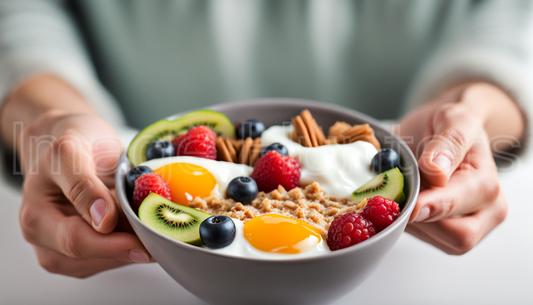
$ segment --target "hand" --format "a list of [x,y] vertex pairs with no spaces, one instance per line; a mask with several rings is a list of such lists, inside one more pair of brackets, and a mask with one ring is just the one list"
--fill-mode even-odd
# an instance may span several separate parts
[[[494,147],[500,143],[490,141],[489,136],[494,137],[503,135],[495,132],[503,132],[508,136],[519,138],[523,130],[523,120],[520,112],[512,100],[501,90],[493,85],[476,83],[451,88],[426,105],[416,110],[400,122],[398,133],[402,136],[414,136],[414,141],[410,146],[417,157],[422,181],[421,191],[406,231],[420,239],[431,244],[449,254],[464,254],[480,242],[485,236],[505,219],[507,212],[507,202],[500,188],[497,170],[492,154],[494,150],[504,149],[507,147]],[[499,128],[494,124],[508,124]]]
[[108,126],[94,114],[72,114],[68,112],[48,111],[24,130],[18,150],[24,175],[23,197],[20,215],[20,221],[24,238],[33,245],[38,260],[42,267],[51,272],[81,278],[87,277],[102,271],[137,262],[147,262],[152,258],[133,232],[118,232],[121,225],[119,218],[123,215],[110,189],[114,184],[113,176],[116,163],[123,149],[121,143]]

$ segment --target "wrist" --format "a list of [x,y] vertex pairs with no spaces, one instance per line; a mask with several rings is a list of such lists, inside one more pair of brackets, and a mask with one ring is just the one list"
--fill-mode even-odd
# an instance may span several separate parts
[[497,115],[498,111],[504,108],[512,107],[514,103],[511,97],[498,87],[492,84],[480,82],[473,83],[470,83],[462,87],[458,101],[458,103],[462,105],[485,124]]
[[[15,88],[5,101],[0,110],[0,138],[5,145],[9,148],[13,148],[16,138],[20,136],[19,132],[45,114],[51,111],[61,111],[67,113],[90,114],[95,114],[92,108],[78,92],[67,83],[58,77],[47,74],[33,76]],[[15,125],[23,127],[17,129]]]
[[479,120],[492,143],[491,148],[495,151],[508,150],[508,143],[505,145],[498,144],[498,139],[505,137],[510,137],[518,140],[523,136],[525,129],[525,118],[517,103],[513,99],[507,92],[496,85],[483,82],[475,82],[464,86],[459,98],[458,103],[464,106],[467,111]]

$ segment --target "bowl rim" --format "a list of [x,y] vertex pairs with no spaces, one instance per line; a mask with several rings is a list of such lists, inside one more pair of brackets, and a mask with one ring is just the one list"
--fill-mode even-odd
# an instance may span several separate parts
[[[319,108],[329,111],[334,110],[347,113],[355,117],[359,117],[371,125],[373,129],[378,129],[388,135],[393,137],[403,149],[409,153],[405,156],[414,167],[412,173],[414,184],[409,186],[413,191],[411,196],[407,196],[409,200],[405,204],[400,216],[389,226],[364,242],[342,249],[334,251],[330,251],[327,255],[322,255],[300,258],[272,259],[243,257],[230,255],[211,251],[207,249],[182,242],[169,237],[153,229],[141,221],[132,209],[127,197],[126,192],[125,175],[127,175],[128,169],[131,165],[127,156],[127,148],[121,156],[117,165],[115,176],[115,186],[118,199],[123,211],[127,216],[129,222],[133,219],[145,229],[161,238],[166,240],[186,249],[202,252],[209,255],[213,255],[230,259],[254,261],[265,263],[271,262],[276,264],[318,261],[334,257],[347,255],[352,252],[356,252],[377,242],[396,229],[405,219],[409,217],[415,206],[419,194],[420,186],[420,178],[417,161],[411,150],[403,140],[385,128],[378,120],[371,117],[358,111],[344,106],[304,99],[284,98],[258,98],[217,104],[209,107],[198,108],[185,111],[169,116],[162,119],[175,119],[180,116],[190,112],[205,109],[217,111],[224,113],[220,108],[224,108],[228,106],[237,106],[253,104],[267,106],[271,107],[291,105],[306,107],[311,105],[315,108]],[[119,175],[122,171],[124,175]]]

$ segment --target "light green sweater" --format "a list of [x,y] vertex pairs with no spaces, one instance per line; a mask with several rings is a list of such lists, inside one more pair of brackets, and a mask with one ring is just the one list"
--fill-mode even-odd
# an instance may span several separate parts
[[[525,36],[531,34],[531,1],[507,0],[415,0],[367,1],[325,0],[305,1],[237,0],[200,1],[196,0],[157,1],[133,0],[90,0],[68,1],[4,0],[0,5],[0,94],[5,94],[22,79],[42,71],[56,73],[69,81],[91,100],[108,121],[119,122],[111,105],[114,98],[118,102],[129,123],[138,128],[173,113],[223,102],[264,97],[285,97],[311,99],[344,105],[381,119],[398,118],[407,103],[417,104],[433,97],[439,90],[453,82],[472,77],[488,79],[509,90],[527,109],[530,104],[527,81],[530,70],[531,49]],[[93,74],[95,66],[99,80]]]

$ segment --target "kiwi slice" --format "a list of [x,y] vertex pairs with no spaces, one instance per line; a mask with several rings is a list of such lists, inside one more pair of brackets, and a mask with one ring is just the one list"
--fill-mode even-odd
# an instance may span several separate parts
[[180,241],[191,244],[201,246],[202,242],[200,238],[199,228],[201,223],[211,215],[199,210],[181,205],[175,203],[155,193],[150,193],[141,204],[138,212],[140,220],[153,229],[167,236]]
[[353,192],[352,197],[354,201],[361,202],[365,198],[370,198],[376,196],[381,196],[393,200],[399,204],[403,204],[405,201],[405,196],[403,191],[404,185],[404,177],[397,167],[381,173]]
[[137,166],[143,162],[147,161],[146,155],[146,151],[150,144],[158,140],[171,141],[177,135],[184,133],[189,129],[197,126],[204,125],[212,129],[218,135],[225,137],[235,138],[235,130],[233,125],[229,119],[223,114],[212,110],[199,110],[187,114],[172,120],[160,120],[150,125],[141,131],[133,140],[129,146],[127,155],[132,165]]

